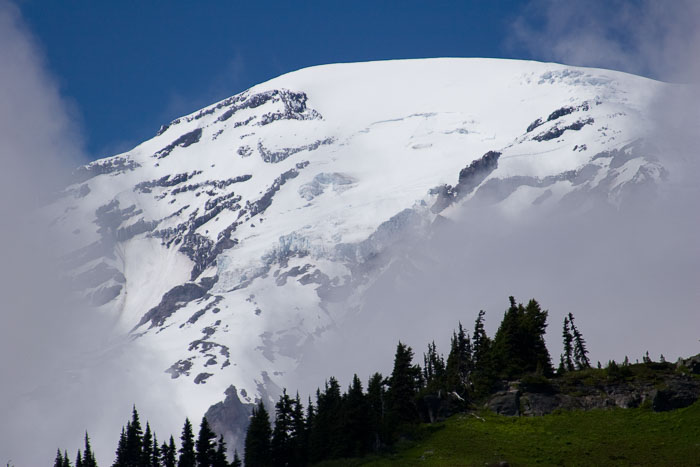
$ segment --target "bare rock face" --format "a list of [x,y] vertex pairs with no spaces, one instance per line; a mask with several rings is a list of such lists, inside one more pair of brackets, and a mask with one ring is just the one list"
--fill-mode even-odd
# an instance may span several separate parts
[[231,385],[225,392],[226,397],[224,401],[212,405],[207,411],[205,415],[214,432],[223,436],[227,442],[230,454],[236,449],[241,455],[243,452],[243,443],[245,439],[245,435],[254,404],[250,403],[243,403],[238,396],[238,391],[235,386]]
[[647,381],[617,381],[591,386],[579,385],[572,391],[570,387],[565,390],[558,381],[554,380],[549,388],[534,390],[530,388],[525,390],[515,389],[494,393],[484,406],[498,414],[510,416],[539,416],[548,414],[558,410],[583,410],[617,408],[636,408],[648,402],[654,411],[667,411],[690,406],[700,398],[700,381],[679,374],[671,374],[654,383]]
[[521,415],[520,410],[520,392],[517,390],[511,390],[507,391],[502,391],[493,395],[486,405],[487,408],[498,414],[510,416],[517,416]]

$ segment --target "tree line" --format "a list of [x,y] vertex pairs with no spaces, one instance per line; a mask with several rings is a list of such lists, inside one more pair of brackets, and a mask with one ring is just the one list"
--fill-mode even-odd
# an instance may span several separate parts
[[[361,456],[389,448],[402,437],[410,436],[419,422],[430,422],[467,409],[470,405],[494,392],[503,380],[516,380],[528,375],[552,377],[555,373],[544,339],[548,314],[534,298],[524,305],[511,297],[496,334],[491,339],[485,331],[485,311],[479,311],[470,336],[460,321],[452,334],[447,358],[438,352],[434,341],[429,343],[423,357],[423,367],[415,363],[413,349],[399,341],[395,352],[392,372],[388,377],[376,372],[368,379],[366,390],[356,373],[347,389],[343,392],[336,377],[331,377],[316,391],[314,403],[309,397],[305,408],[298,393],[293,397],[284,389],[271,415],[261,399],[253,409],[246,435],[244,457],[246,466],[304,466],[325,460]],[[178,449],[172,436],[160,445],[148,422],[144,432],[135,406],[131,418],[121,430],[112,467],[238,467],[243,464],[236,451],[232,461],[228,462],[223,435],[218,438],[203,417],[196,440],[190,419],[185,420]],[[569,313],[564,320],[562,334],[564,351],[560,356],[558,374],[590,367],[585,340],[575,324],[573,315]],[[98,467],[86,432],[84,450],[78,450],[74,465],[65,451],[57,450],[54,467]]]
[[[370,377],[365,391],[357,374],[343,393],[336,378],[330,377],[323,388],[316,391],[316,403],[309,399],[305,409],[298,394],[293,398],[284,390],[275,406],[274,424],[263,402],[259,401],[253,412],[245,441],[245,463],[247,467],[268,466],[302,466],[330,459],[363,456],[389,447],[402,437],[409,436],[419,422],[434,422],[438,417],[447,416],[467,408],[469,404],[490,395],[502,380],[516,380],[528,375],[553,376],[555,372],[544,339],[548,314],[534,298],[524,305],[512,297],[494,338],[489,338],[484,329],[485,311],[478,312],[471,337],[460,322],[450,338],[450,350],[446,359],[438,351],[434,341],[429,343],[423,357],[423,366],[413,363],[414,355],[412,348],[399,341],[396,349],[392,374],[386,377],[377,372]],[[590,367],[585,340],[575,324],[573,315],[568,313],[563,326],[564,351],[560,357],[559,373]]]
[[[174,437],[170,436],[169,441],[159,444],[156,434],[152,431],[148,421],[144,432],[136,407],[133,407],[131,420],[122,428],[115,453],[116,458],[111,467],[241,467],[243,464],[236,451],[232,462],[228,461],[226,453],[226,444],[222,436],[217,437],[210,427],[206,417],[202,418],[198,435],[196,439],[190,420],[186,418],[180,438],[180,448],[176,447]],[[97,467],[97,463],[89,441],[89,437],[86,432],[84,451],[78,450],[75,460],[75,464],[71,463],[68,453],[59,449],[54,462],[54,467]]]

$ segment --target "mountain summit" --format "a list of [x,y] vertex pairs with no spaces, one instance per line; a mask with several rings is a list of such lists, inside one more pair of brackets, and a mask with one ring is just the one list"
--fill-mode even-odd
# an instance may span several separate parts
[[317,66],[284,75],[162,126],[156,136],[125,153],[96,161],[75,170],[73,183],[55,203],[55,227],[69,236],[72,251],[64,260],[74,285],[99,312],[113,318],[130,345],[149,351],[152,380],[183,414],[197,417],[226,394],[244,404],[275,397],[318,342],[333,340],[348,318],[362,313],[365,297],[396,258],[393,248],[407,238],[429,238],[437,225],[454,220],[466,206],[478,206],[506,217],[563,208],[583,212],[593,201],[620,210],[628,201],[645,196],[665,181],[667,170],[644,139],[651,125],[647,110],[655,92],[668,85],[623,73],[534,62],[482,59],[430,59]]

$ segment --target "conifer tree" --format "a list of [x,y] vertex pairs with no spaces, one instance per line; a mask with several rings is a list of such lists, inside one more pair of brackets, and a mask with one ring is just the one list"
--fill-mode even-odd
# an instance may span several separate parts
[[178,460],[178,467],[195,467],[196,463],[193,428],[188,418],[186,419],[181,436],[181,446],[179,452],[180,454]]
[[520,376],[527,364],[525,357],[522,352],[524,345],[524,330],[522,324],[524,317],[524,309],[521,304],[517,305],[513,296],[509,297],[510,305],[506,311],[494,339],[493,346],[493,357],[501,377],[509,379],[513,379]]
[[570,328],[569,318],[568,316],[564,318],[563,330],[562,333],[564,350],[563,357],[563,367],[565,371],[572,371],[575,369],[573,357],[573,337],[571,333]]
[[82,459],[82,457],[80,449],[78,449],[76,459],[76,467],[84,467]]
[[307,429],[307,423],[304,414],[304,409],[298,391],[294,400],[293,399],[292,420],[292,425],[293,433],[291,439],[294,450],[294,461],[296,465],[305,465],[309,462],[307,461],[308,447],[308,437],[309,433]]
[[[437,353],[435,342],[428,344],[428,352],[424,354],[423,378],[428,392],[435,392],[443,388],[445,384],[446,368],[444,358]],[[453,336],[453,348],[455,345],[455,339]],[[451,361],[448,356],[448,367]]]
[[394,365],[391,377],[389,381],[389,388],[387,392],[387,415],[390,421],[392,427],[397,427],[403,424],[408,424],[418,422],[418,412],[415,398],[420,386],[420,378],[421,372],[419,366],[413,364],[413,353],[412,349],[399,341],[395,354]]
[[142,460],[143,456],[143,433],[140,422],[138,413],[134,405],[132,412],[132,418],[131,422],[127,424],[126,433],[125,454],[124,465],[128,467],[134,466],[138,466]]
[[227,460],[226,453],[226,444],[223,435],[220,435],[216,446],[216,450],[214,456],[212,467],[229,467],[229,464]]
[[151,467],[151,463],[153,447],[152,440],[152,433],[150,427],[150,425],[147,421],[146,429],[143,436],[142,441],[142,447],[141,458],[139,466],[147,467]]
[[547,376],[551,376],[553,372],[551,360],[544,338],[546,332],[548,312],[547,310],[542,310],[539,304],[535,299],[531,299],[525,307],[522,326],[524,338],[520,351],[526,355],[526,366],[523,372],[539,372]]
[[279,400],[275,406],[275,420],[270,447],[273,464],[281,466],[288,465],[293,456],[294,448],[292,439],[294,432],[294,428],[292,419],[293,413],[292,400],[287,393],[285,388]]
[[588,357],[588,352],[585,341],[582,335],[575,325],[572,313],[568,314],[569,321],[573,335],[573,342],[574,344],[573,349],[574,359],[577,369],[583,369],[590,368],[590,361]]
[[90,444],[89,438],[87,430],[85,434],[84,445],[84,452],[82,462],[83,467],[97,467],[97,464],[95,456]]
[[151,455],[151,467],[161,467],[161,449],[156,436],[155,431],[153,434],[153,447]]
[[372,451],[378,451],[384,440],[384,428],[385,382],[383,376],[379,373],[374,373],[370,378],[368,383],[367,396],[368,409],[370,414],[369,421],[368,430],[371,434],[372,440]]
[[315,424],[315,420],[316,412],[315,407],[312,402],[310,395],[308,401],[304,423],[304,427],[303,444],[302,449],[304,454],[302,456],[306,463],[308,463],[311,449],[311,441],[312,431]]
[[196,443],[196,459],[198,467],[212,467],[215,459],[216,451],[215,441],[216,439],[216,434],[212,431],[206,418],[207,417],[203,417],[200,426],[199,434]]
[[64,460],[63,455],[60,450],[60,449],[61,448],[57,449],[57,454],[56,458],[54,462],[54,467],[63,467],[64,463]]
[[476,320],[473,335],[473,362],[477,370],[486,363],[486,356],[490,350],[490,340],[485,332],[484,323],[485,310],[480,310]]
[[473,351],[470,339],[460,321],[458,331],[453,333],[450,352],[448,356],[446,370],[446,386],[449,391],[455,391],[462,396],[466,396],[469,383],[469,376],[473,369],[472,355]]
[[116,458],[111,467],[126,467],[126,434],[125,429],[123,426],[122,428],[116,452]]
[[243,465],[238,453],[237,450],[234,450],[234,457],[232,462],[231,463],[231,467],[242,467],[242,465]]
[[363,392],[362,384],[356,373],[344,399],[343,408],[343,425],[342,430],[345,435],[344,450],[343,455],[347,457],[360,457],[367,453],[371,446],[372,434],[368,429],[370,422],[370,412],[366,396]]
[[250,423],[247,430],[245,442],[245,452],[244,454],[246,467],[265,467],[271,465],[270,448],[270,444],[272,432],[268,413],[262,401],[253,409]]
[[343,435],[341,431],[342,428],[340,422],[341,417],[342,399],[339,383],[335,377],[330,377],[326,383],[324,392],[317,391],[317,395],[316,412],[310,438],[310,462],[317,462],[324,459],[332,459],[340,456],[343,450]]
[[68,450],[64,450],[63,467],[72,467],[71,464],[67,451]]
[[171,435],[169,440],[169,444],[163,444],[161,454],[163,467],[176,467],[177,463],[177,451],[174,440],[173,436]]

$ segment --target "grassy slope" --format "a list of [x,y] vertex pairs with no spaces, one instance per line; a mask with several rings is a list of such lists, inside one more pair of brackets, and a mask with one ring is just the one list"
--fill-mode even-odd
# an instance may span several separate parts
[[658,413],[643,409],[596,410],[585,412],[565,412],[539,417],[506,417],[483,412],[484,422],[470,415],[455,415],[442,424],[422,427],[424,439],[398,449],[396,454],[372,459],[364,462],[340,462],[327,465],[395,465],[399,466],[420,465],[478,466],[493,465],[506,460],[511,466],[526,465],[621,465],[700,466],[700,401],[690,407],[670,412]]

